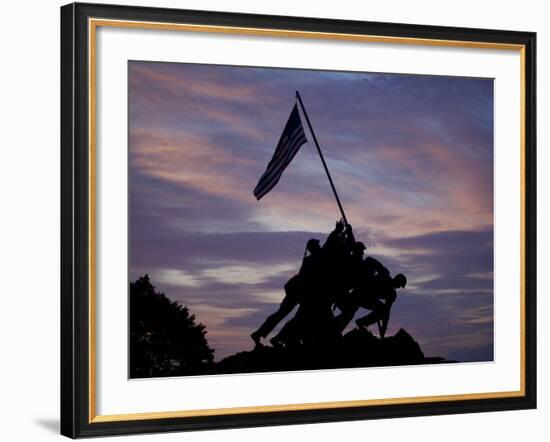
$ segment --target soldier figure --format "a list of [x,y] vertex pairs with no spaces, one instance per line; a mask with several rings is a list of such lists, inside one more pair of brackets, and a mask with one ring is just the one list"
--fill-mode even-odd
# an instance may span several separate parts
[[[357,320],[356,324],[360,327],[367,327],[374,323],[378,323],[380,334],[383,338],[387,328],[391,307],[396,298],[396,288],[405,288],[406,278],[402,273],[391,278],[388,269],[375,259],[369,256],[364,258],[365,244],[355,240],[351,226],[340,219],[322,247],[318,239],[310,239],[307,244],[300,271],[285,284],[285,295],[277,311],[270,315],[258,329],[250,335],[257,346],[262,339],[267,337],[273,330],[295,307],[299,306],[295,315],[270,342],[274,345],[290,345],[294,343],[321,344],[340,335],[353,318],[360,307],[371,310],[369,314]],[[335,319],[332,310],[337,306],[341,312]]]
[[[293,306],[300,304],[295,317],[288,321],[278,334],[270,341],[273,345],[290,344],[304,341],[309,343],[320,342],[334,335],[334,317],[331,310],[335,297],[342,293],[345,283],[345,268],[348,263],[349,253],[349,233],[352,229],[348,229],[344,221],[340,220],[336,224],[334,229],[328,237],[322,247],[318,249],[315,260],[304,264],[300,273],[303,277],[299,288],[301,292]],[[262,338],[268,329],[267,325],[261,327],[256,333],[262,332]],[[270,332],[275,326],[268,328]],[[318,240],[315,247],[319,247]]]
[[308,281],[315,277],[316,268],[320,266],[321,252],[321,247],[318,239],[311,239],[307,241],[306,250],[299,273],[290,278],[284,287],[285,295],[277,311],[270,315],[259,328],[250,335],[256,345],[260,345],[260,338],[266,338],[277,325],[281,321],[300,303],[300,296],[304,296],[304,292],[308,290]]
[[383,338],[387,329],[391,307],[396,298],[396,289],[405,287],[407,282],[406,278],[403,274],[399,274],[392,278],[388,274],[381,272],[372,277],[363,285],[358,287],[351,292],[349,296],[349,301],[345,306],[340,316],[336,318],[339,330],[342,331],[353,317],[360,306],[371,311],[369,314],[356,320],[356,324],[360,327],[366,327],[377,322],[379,327],[380,337]]

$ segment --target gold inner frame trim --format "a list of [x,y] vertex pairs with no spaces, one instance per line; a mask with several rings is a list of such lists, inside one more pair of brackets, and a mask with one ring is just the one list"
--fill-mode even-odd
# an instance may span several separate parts
[[472,395],[477,399],[487,399],[517,397],[524,395],[519,391],[506,392],[471,394],[445,395],[436,396],[414,397],[379,399],[343,401],[277,405],[246,407],[241,407],[214,409],[205,409],[181,411],[139,413],[97,416],[90,422],[105,422],[171,418],[245,414],[249,413],[306,410],[320,410],[325,409],[370,406],[378,405],[415,404],[430,402],[453,401],[468,399],[473,399]]
[[[88,18],[88,50],[89,138],[89,230],[88,234],[89,246],[89,368],[89,399],[88,421],[92,423],[187,417],[233,415],[256,413],[357,407],[451,401],[525,397],[525,260],[525,125],[526,90],[525,77],[525,46],[520,44],[433,39],[303,31],[257,28],[135,21]],[[107,27],[178,31],[296,38],[319,39],[379,43],[490,49],[518,51],[520,55],[520,180],[520,207],[521,213],[520,246],[520,390],[512,391],[411,397],[274,405],[253,406],[212,409],[206,409],[103,415],[96,415],[96,222],[96,31],[99,26]]]

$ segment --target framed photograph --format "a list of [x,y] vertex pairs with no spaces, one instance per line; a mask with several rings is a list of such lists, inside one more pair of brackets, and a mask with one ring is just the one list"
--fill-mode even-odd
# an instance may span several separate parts
[[536,408],[535,33],[89,4],[72,4],[61,7],[61,434],[71,437],[242,427]]

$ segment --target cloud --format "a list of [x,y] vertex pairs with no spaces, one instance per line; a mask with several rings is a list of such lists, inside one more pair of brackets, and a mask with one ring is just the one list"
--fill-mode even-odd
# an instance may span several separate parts
[[200,286],[198,279],[193,275],[188,273],[181,270],[169,269],[162,269],[159,273],[157,278],[160,283],[169,285],[195,288]]
[[306,242],[311,238],[318,238],[323,239],[328,235],[316,232],[251,232],[217,233],[187,232],[183,231],[169,236],[160,235],[150,238],[137,238],[132,242],[131,261],[141,267],[148,266],[164,267],[170,264],[174,264],[176,268],[190,270],[231,265],[229,263],[259,263],[263,266],[271,266],[276,270],[290,261],[295,262],[298,267],[304,252]]
[[131,167],[139,170],[143,173],[161,180],[186,186],[199,190],[207,194],[213,194],[231,199],[250,200],[248,189],[252,186],[241,182],[240,175],[234,171],[248,168],[254,164],[251,159],[246,156],[236,156],[232,155],[220,146],[215,144],[207,137],[193,134],[172,132],[169,136],[149,130],[131,129],[130,134],[130,141],[132,148]]
[[474,278],[467,275],[451,276],[446,275],[426,281],[421,284],[421,288],[425,289],[455,291],[463,292],[467,290],[478,290],[482,289],[491,290],[493,289],[493,283],[492,279],[486,279]]
[[[448,294],[439,296],[432,296],[421,294],[407,293],[405,289],[398,297],[392,310],[390,325],[390,332],[395,332],[399,327],[403,327],[418,339],[424,352],[429,356],[441,356],[451,359],[457,359],[463,362],[477,360],[474,356],[470,357],[467,351],[481,347],[493,344],[493,293]],[[461,356],[456,356],[459,351]]]
[[[486,229],[471,231],[441,231],[423,235],[401,238],[388,238],[382,241],[385,247],[398,251],[401,265],[412,275],[421,279],[410,278],[417,289],[433,293],[440,291],[454,291],[485,290],[492,291],[493,287],[492,275],[493,267],[493,234],[492,229]],[[485,278],[475,277],[480,274],[486,274]]]
[[218,267],[209,268],[203,271],[203,275],[217,281],[232,284],[260,284],[266,281],[266,279],[275,274],[292,272],[295,266],[288,264],[266,265],[222,265]]

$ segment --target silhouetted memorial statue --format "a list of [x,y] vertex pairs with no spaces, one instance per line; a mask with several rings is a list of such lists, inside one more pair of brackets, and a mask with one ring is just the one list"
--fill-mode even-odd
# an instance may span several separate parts
[[[298,305],[298,310],[293,318],[284,325],[281,330],[270,342],[274,345],[292,346],[302,344],[315,345],[339,338],[360,307],[372,311],[356,321],[357,326],[364,327],[377,323],[380,335],[383,339],[388,325],[391,307],[396,298],[396,289],[406,287],[406,277],[400,273],[391,279],[388,269],[377,260],[370,256],[363,258],[365,247],[363,243],[355,240],[350,225],[340,220],[321,248],[317,239],[308,240],[305,254],[300,272],[289,280],[285,286],[285,296],[278,310],[267,318],[260,328],[251,335],[257,346],[262,338],[266,338],[277,325]],[[341,314],[335,317],[333,312],[337,307]]]
[[[339,337],[361,307],[371,310],[369,314],[357,320],[357,325],[363,328],[377,322],[381,338],[386,333],[391,307],[396,297],[395,288],[405,287],[406,277],[400,274],[392,279],[387,268],[372,257],[363,257],[366,246],[361,242],[355,240],[352,227],[348,222],[314,131],[299,93],[295,91],[297,102],[293,107],[273,155],[254,190],[254,196],[259,200],[273,189],[300,148],[307,140],[300,116],[300,108],[305,118],[342,216],[321,248],[318,239],[309,239],[300,271],[285,284],[285,295],[277,311],[268,316],[262,325],[250,335],[257,347],[289,313],[298,307],[295,316],[283,326],[281,330],[271,341],[272,345],[319,344]],[[335,318],[333,311],[340,309],[340,314]]]
[[[357,319],[356,323],[360,330],[378,323],[380,337],[384,338],[388,325],[391,308],[396,299],[396,288],[405,288],[406,278],[401,273],[392,278],[389,271],[381,262],[370,256],[364,257],[365,245],[355,239],[352,227],[348,222],[326,163],[300,95],[296,92],[297,101],[294,105],[272,158],[254,190],[255,197],[258,201],[273,189],[302,145],[308,142],[302,124],[301,113],[305,118],[342,216],[321,247],[319,239],[310,239],[307,243],[301,267],[298,273],[288,280],[284,287],[285,295],[277,311],[268,316],[261,326],[250,335],[257,347],[261,347],[261,340],[267,338],[277,325],[297,307],[294,317],[285,323],[277,335],[270,340],[274,347],[293,347],[301,345],[317,347],[336,342],[342,338],[342,333],[353,319],[359,308],[370,310],[369,314]],[[333,314],[338,309],[339,315]]]

